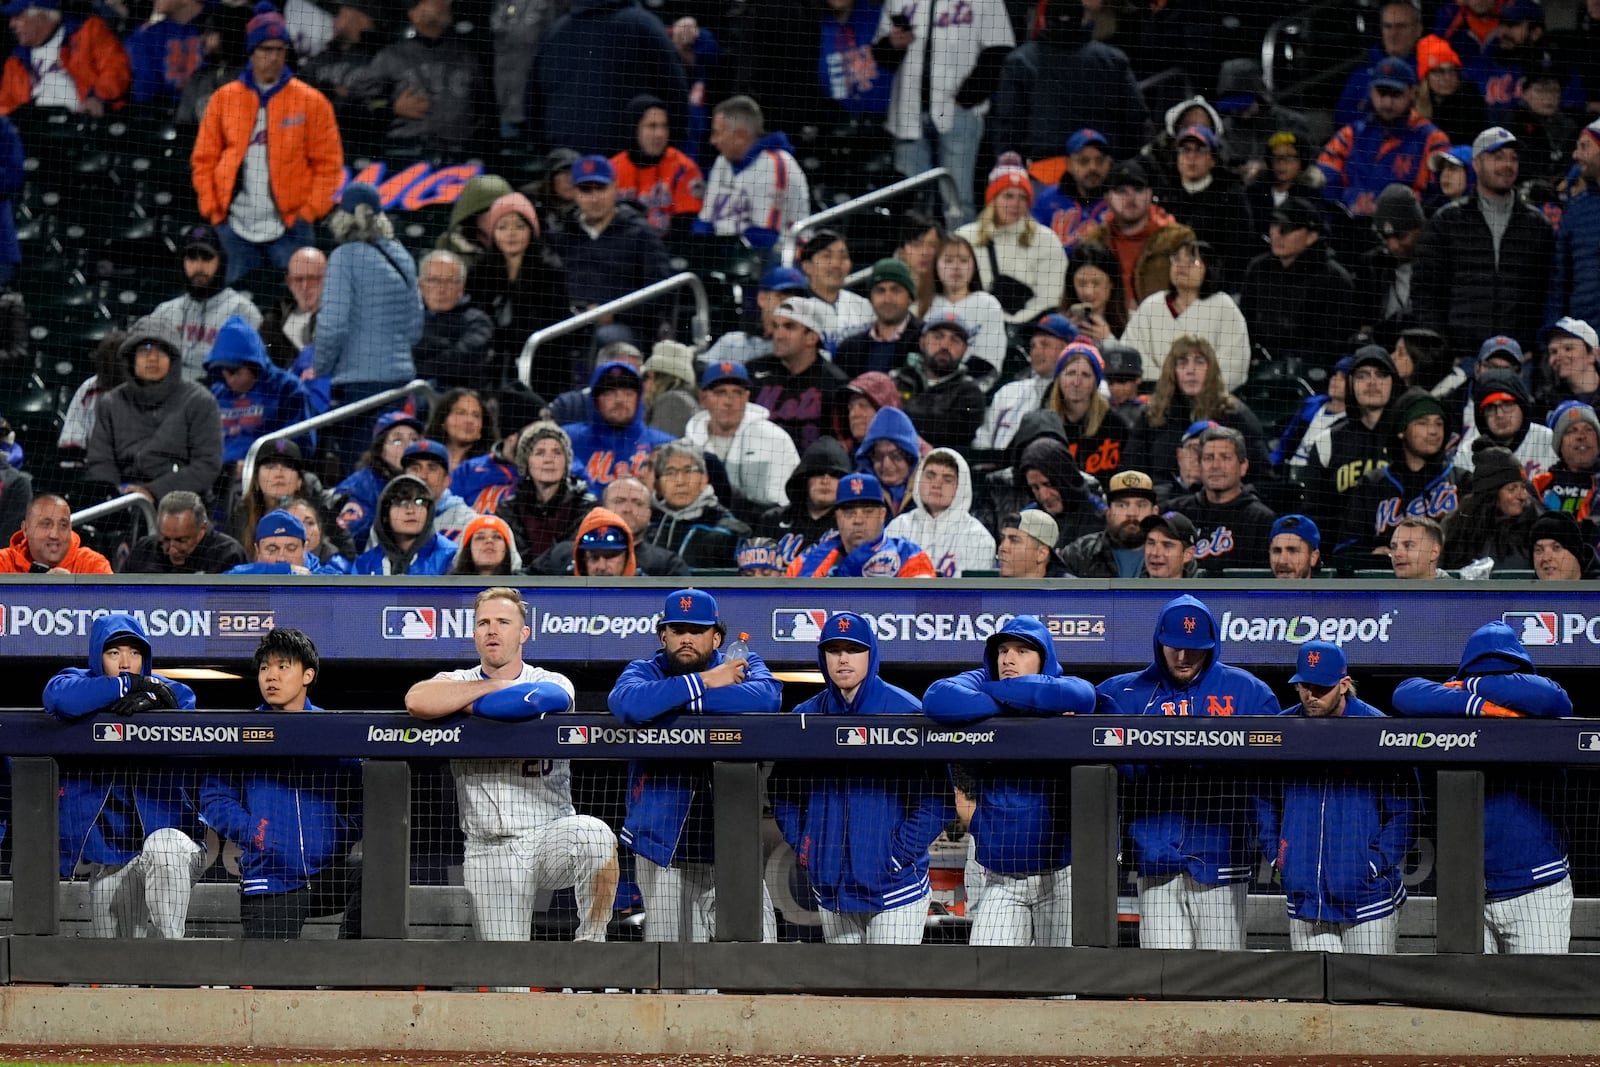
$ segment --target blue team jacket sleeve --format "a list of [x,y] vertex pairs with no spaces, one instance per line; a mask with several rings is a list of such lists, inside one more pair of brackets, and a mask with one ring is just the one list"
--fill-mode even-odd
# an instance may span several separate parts
[[1008,679],[994,679],[982,683],[982,691],[1007,708],[1022,712],[1042,715],[1073,714],[1092,714],[1095,708],[1097,695],[1093,686],[1085,680],[1071,676],[1053,677],[1034,675]]
[[1452,686],[1415,678],[1404,681],[1396,688],[1392,702],[1394,709],[1404,716],[1482,716],[1486,700],[1531,716],[1552,717],[1571,715],[1571,700],[1561,687],[1547,679],[1532,675],[1495,675],[1469,678],[1463,686]]
[[1533,717],[1567,717],[1572,715],[1573,707],[1570,696],[1562,686],[1550,679],[1530,674],[1517,673],[1513,674],[1475,676],[1465,679],[1465,688],[1470,692],[1489,701]]
[[1382,821],[1376,844],[1385,871],[1400,869],[1406,854],[1415,843],[1418,794],[1413,770],[1411,782],[1401,782],[1384,790],[1381,797]]
[[532,682],[513,685],[481,697],[472,704],[473,714],[492,720],[517,722],[526,721],[548,713],[566,712],[572,708],[572,699],[561,686],[551,682]]
[[259,820],[246,809],[241,801],[241,790],[236,776],[212,773],[203,776],[199,789],[199,807],[202,821],[225,840],[232,841],[243,849],[250,849]]
[[930,685],[923,699],[923,711],[928,717],[941,722],[968,722],[996,715],[1002,710],[1000,704],[984,690],[983,685],[987,678],[984,670],[972,670],[952,678],[939,680]]
[[[47,713],[63,719],[75,719],[87,716],[112,704],[128,693],[128,675],[93,676],[81,668],[69,668],[62,671],[49,681],[43,691],[42,706]],[[174,691],[182,698],[179,688],[187,692],[187,687],[174,686]],[[189,707],[194,706],[191,692]]]
[[953,795],[942,774],[929,774],[910,779],[909,786],[919,791],[913,799],[907,817],[895,830],[892,836],[892,858],[903,867],[918,861],[927,854],[931,845],[954,815]]
[[[782,696],[781,682],[774,678],[758,654],[752,651],[748,657],[745,681],[734,685],[711,689],[704,689],[692,711],[718,713],[776,713],[781,710]],[[719,664],[722,660],[719,652],[713,664]]]
[[608,695],[608,708],[614,716],[628,723],[648,722],[685,706],[705,690],[696,675],[660,676],[653,660],[635,660],[626,667]]

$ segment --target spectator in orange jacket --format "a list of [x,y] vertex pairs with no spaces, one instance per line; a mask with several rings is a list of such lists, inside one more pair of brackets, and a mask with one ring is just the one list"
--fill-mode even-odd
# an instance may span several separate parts
[[204,114],[191,156],[193,182],[202,216],[213,225],[226,253],[227,272],[224,284],[228,286],[265,261],[282,271],[295,251],[314,244],[313,223],[329,212],[342,179],[343,150],[332,106],[323,94],[286,69],[289,35],[285,19],[271,3],[263,0],[246,27],[247,66],[239,78],[216,90]]
[[705,185],[701,169],[690,157],[668,143],[670,128],[666,104],[651,94],[639,94],[628,103],[627,113],[635,129],[635,146],[612,157],[619,199],[633,203],[646,214],[648,224],[665,238],[671,233],[687,233],[702,207]]
[[0,10],[8,19],[18,46],[6,59],[0,78],[0,114],[8,115],[25,104],[101,116],[109,108],[119,108],[131,85],[131,61],[111,29],[99,16],[63,19],[60,0],[12,0]]
[[34,498],[26,512],[21,528],[11,536],[9,547],[0,551],[0,573],[65,574],[111,574],[113,569],[104,555],[83,545],[78,535],[71,529],[71,509],[66,499],[56,494],[44,494]]

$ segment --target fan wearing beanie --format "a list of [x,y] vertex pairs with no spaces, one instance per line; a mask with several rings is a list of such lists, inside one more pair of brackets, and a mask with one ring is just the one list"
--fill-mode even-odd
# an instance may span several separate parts
[[1545,509],[1536,499],[1521,461],[1508,449],[1481,438],[1474,444],[1474,465],[1469,490],[1463,498],[1460,510],[1443,522],[1446,539],[1441,566],[1451,570],[1485,557],[1493,559],[1497,570],[1531,568],[1529,533]]
[[1458,474],[1446,449],[1448,437],[1442,403],[1422,388],[1410,388],[1386,409],[1379,433],[1385,442],[1389,465],[1370,470],[1350,493],[1337,544],[1339,551],[1370,552],[1388,544],[1392,529],[1408,516],[1424,516],[1441,523],[1459,508]]
[[[298,78],[287,66],[292,45],[285,19],[274,5],[262,0],[246,25],[246,69],[240,77],[216,90],[204,113],[191,156],[193,182],[202,216],[213,226],[226,254],[226,285],[267,264],[284,271],[294,251],[315,244],[313,225],[329,213],[343,178],[344,153],[332,105],[322,93]],[[257,137],[257,131],[272,131],[272,136]]]
[[958,229],[955,235],[966,239],[976,252],[983,287],[1000,301],[1010,323],[1032,322],[1055,308],[1065,287],[1067,256],[1054,232],[1031,217],[1035,189],[1019,155],[1009,152],[1002,154],[989,175],[985,190],[985,205],[976,221]]

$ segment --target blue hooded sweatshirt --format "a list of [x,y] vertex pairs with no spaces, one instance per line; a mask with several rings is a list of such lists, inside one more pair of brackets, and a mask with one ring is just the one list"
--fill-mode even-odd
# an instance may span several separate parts
[[[64,766],[60,778],[60,876],[70,878],[79,862],[122,864],[139,856],[146,838],[159,829],[176,828],[197,839],[200,835],[188,773],[180,764],[141,760],[135,765],[120,763],[112,768],[103,763]],[[118,637],[131,637],[144,646],[142,674],[149,676],[153,666],[150,640],[142,625],[133,615],[114,613],[96,618],[91,629],[87,668],[65,668],[47,683],[41,700],[45,712],[65,720],[82,719],[106,708],[129,692],[129,675],[106,676],[101,660],[105,647]],[[183,709],[195,708],[194,692],[181,682],[167,680]]]
[[[710,762],[637,760],[630,763],[626,819],[620,839],[637,854],[663,867],[679,862],[710,862],[713,858],[713,821],[711,817]],[[707,690],[696,673],[675,672],[664,650],[658,650],[651,658],[632,661],[624,670],[607,698],[611,714],[630,725],[648,723],[675,713],[704,714],[774,713],[781,711],[781,686],[755,651],[751,650],[745,682]],[[713,669],[725,661],[721,649],[714,651],[706,669]]]
[[884,406],[875,414],[861,443],[854,454],[858,470],[873,474],[871,457],[876,444],[884,439],[890,441],[909,457],[907,480],[899,486],[883,486],[893,500],[892,515],[897,515],[903,509],[911,482],[911,477],[920,456],[920,440],[911,418],[899,409]]
[[[241,895],[284,894],[307,886],[312,878],[345,855],[360,834],[359,801],[359,760],[295,758],[268,766],[258,762],[204,775],[200,782],[199,799],[202,822],[240,847]],[[307,701],[306,712],[323,711]],[[273,710],[264,703],[257,710]]]
[[574,458],[573,474],[587,480],[590,491],[600,498],[606,485],[620,477],[639,474],[656,447],[674,440],[671,434],[645,426],[645,408],[642,392],[632,420],[625,428],[612,427],[600,416],[593,394],[594,388],[605,375],[619,368],[636,377],[639,371],[621,360],[599,364],[590,380],[589,419],[588,423],[572,423],[562,427],[569,437]]
[[[1250,872],[1247,826],[1250,804],[1235,774],[1169,765],[1142,775],[1130,808],[1129,830],[1138,874],[1148,878],[1186,872],[1203,886],[1247,881]],[[1196,598],[1183,594],[1163,606],[1152,641],[1154,662],[1144,670],[1111,677],[1098,686],[1100,714],[1187,716],[1278,715],[1279,705],[1269,688],[1252,674],[1220,662],[1216,621],[1210,610]],[[1183,685],[1171,676],[1163,655],[1162,635],[1183,633],[1212,641],[1208,663],[1192,681]]]
[[[954,813],[949,784],[934,765],[914,763],[873,764],[821,762],[778,763],[768,783],[774,818],[809,879],[817,905],[831,912],[877,912],[910,904],[929,896],[929,848]],[[922,705],[913,695],[879,678],[879,648],[870,623],[859,614],[844,612],[830,617],[818,641],[817,662],[827,680],[825,690],[794,709],[800,715],[919,715]],[[839,639],[859,643],[869,652],[866,676],[848,701],[829,675],[823,645]]]
[[[1397,713],[1408,716],[1570,717],[1573,702],[1561,685],[1537,675],[1530,655],[1509,626],[1497,621],[1479,627],[1467,641],[1458,670],[1446,684],[1418,678],[1407,679],[1396,688],[1392,702]],[[1485,838],[1484,866],[1488,901],[1511,899],[1568,877],[1567,844],[1553,814],[1561,792],[1548,773],[1538,776],[1509,770],[1486,772],[1484,808]]]
[[[1419,786],[1413,768],[1366,769],[1345,765],[1286,777],[1255,800],[1260,847],[1281,873],[1289,918],[1311,922],[1360,923],[1390,915],[1407,899],[1401,870],[1404,857],[1415,841]],[[1350,695],[1343,710],[1343,717],[1385,717],[1380,710]],[[1284,716],[1302,715],[1302,705],[1297,704],[1280,712]]]
[[[984,666],[932,684],[924,695],[924,714],[944,723],[966,723],[1000,714],[1043,716],[1094,713],[1097,697],[1089,682],[1063,674],[1048,630],[1036,616],[1016,616],[986,640]],[[1060,763],[997,762],[967,767],[977,779],[976,807],[971,825],[979,863],[987,869],[1009,876],[1023,876],[1060,869],[1071,863],[1070,797]],[[1009,638],[1022,640],[1042,654],[1040,674],[1001,679],[997,663],[1000,644]]]
[[[203,365],[211,380],[210,389],[220,408],[223,437],[223,463],[230,464],[242,461],[254,441],[261,436],[304,420],[310,413],[306,393],[299,380],[273,364],[257,331],[242,317],[235,315],[228,318],[219,329],[213,346]],[[258,378],[246,393],[236,393],[223,378],[222,367],[250,366],[255,369]],[[315,436],[313,432],[294,439],[304,454],[309,456],[315,445]]]

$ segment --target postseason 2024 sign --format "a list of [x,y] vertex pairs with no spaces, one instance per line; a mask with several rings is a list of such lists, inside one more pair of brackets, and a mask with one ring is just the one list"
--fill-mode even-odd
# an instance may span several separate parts
[[[1051,634],[1064,667],[1127,668],[1150,662],[1154,627],[1161,608],[1180,590],[1200,598],[1218,620],[1226,660],[1244,666],[1291,666],[1297,646],[1315,638],[1344,645],[1353,667],[1453,667],[1469,634],[1486,621],[1506,621],[1542,667],[1581,667],[1600,662],[1600,595],[1565,585],[1559,592],[1535,583],[1441,583],[1422,589],[1398,582],[1222,583],[1188,582],[1177,588],[1144,583],[1064,582],[1051,588],[1015,587],[1008,583],[784,581],[748,582],[726,579],[696,583],[717,595],[722,619],[733,632],[748,632],[752,647],[771,664],[814,666],[816,638],[831,613],[849,609],[869,618],[887,663],[957,666],[977,663],[986,639],[1017,614],[1037,615]],[[150,583],[120,579],[55,583],[20,577],[0,580],[0,655],[59,659],[70,649],[83,649],[95,617],[110,611],[129,611],[141,619],[166,664],[247,661],[261,636],[275,626],[296,626],[313,637],[324,660],[452,661],[472,656],[472,601],[481,584],[373,579],[196,579]],[[520,586],[530,606],[527,657],[537,663],[622,663],[649,653],[670,580],[639,579],[614,589],[576,581]]]

